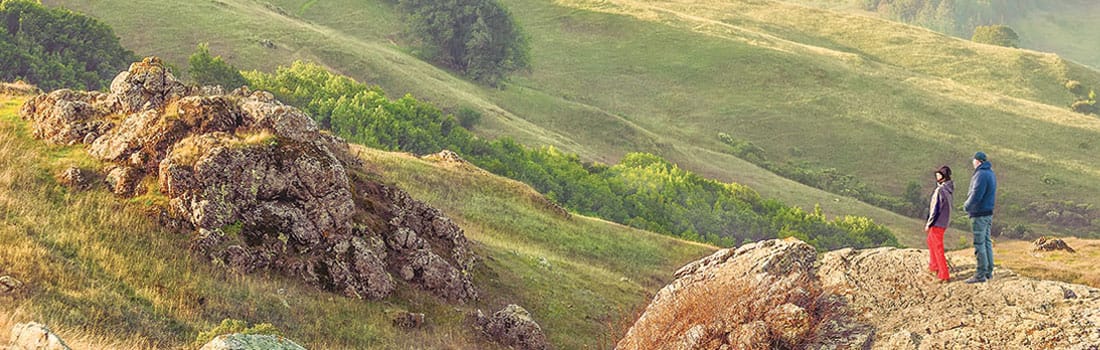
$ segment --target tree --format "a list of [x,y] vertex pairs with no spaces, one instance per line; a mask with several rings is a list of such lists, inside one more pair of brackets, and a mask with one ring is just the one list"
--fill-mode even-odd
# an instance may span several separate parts
[[1019,38],[1016,32],[1006,25],[991,25],[989,26],[980,26],[976,27],[971,40],[975,42],[1014,48],[1018,47],[1019,43]]
[[97,90],[108,86],[113,78],[129,64],[137,59],[135,55],[122,47],[110,27],[90,17],[61,8],[48,8],[35,0],[0,0],[0,80],[23,80],[37,85],[44,90],[64,88]]
[[399,0],[399,6],[410,18],[409,32],[421,43],[422,56],[435,63],[454,70],[477,81],[495,86],[505,80],[508,74],[529,67],[529,45],[526,37],[505,7],[497,0],[440,1],[436,0]]
[[213,56],[210,52],[207,43],[202,43],[197,46],[196,51],[189,58],[189,66],[188,73],[195,82],[201,85],[219,85],[226,89],[235,89],[248,83],[238,69],[226,62],[219,56]]

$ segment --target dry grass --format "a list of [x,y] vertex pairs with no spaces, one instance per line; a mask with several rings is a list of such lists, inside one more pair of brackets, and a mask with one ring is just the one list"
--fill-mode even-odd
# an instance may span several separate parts
[[[792,279],[769,279],[753,282],[751,277],[731,278],[721,276],[709,281],[692,285],[660,303],[665,307],[651,308],[635,326],[632,335],[619,343],[619,349],[677,349],[688,336],[698,339],[695,343],[705,349],[717,349],[725,345],[735,349],[801,349],[813,343],[829,321],[845,315],[843,308],[809,277],[803,275]],[[778,311],[788,304],[795,305],[806,313],[785,313]]]
[[1085,285],[1100,288],[1100,269],[1096,269],[1096,264],[1100,259],[1100,240],[1092,240],[1067,237],[1063,237],[1064,241],[1078,252],[1072,253],[1062,251],[1044,252],[1032,252],[1033,243],[1029,241],[1002,241],[995,244],[994,258],[997,265],[1006,267],[1022,275],[1040,279],[1054,280]]

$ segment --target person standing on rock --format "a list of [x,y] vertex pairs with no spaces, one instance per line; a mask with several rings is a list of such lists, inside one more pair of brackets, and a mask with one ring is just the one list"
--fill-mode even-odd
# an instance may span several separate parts
[[940,282],[949,282],[950,276],[944,250],[944,238],[945,230],[949,226],[952,207],[954,186],[951,177],[951,168],[945,165],[934,172],[938,185],[931,197],[929,209],[929,216],[926,224],[927,242],[930,255],[929,269],[936,275]]
[[965,283],[980,283],[985,282],[992,278],[993,260],[992,242],[990,236],[996,193],[996,178],[985,153],[980,151],[974,155],[973,162],[975,170],[971,180],[968,197],[965,203],[964,208],[972,221],[977,268],[975,275]]

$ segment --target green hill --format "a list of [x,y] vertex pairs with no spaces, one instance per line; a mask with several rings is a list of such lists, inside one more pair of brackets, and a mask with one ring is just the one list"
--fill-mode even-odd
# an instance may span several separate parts
[[793,182],[734,156],[717,135],[718,131],[762,147],[770,161],[853,175],[879,193],[900,197],[911,180],[931,189],[930,170],[946,162],[965,175],[971,153],[980,149],[990,153],[1003,183],[1000,215],[1009,224],[1028,223],[1035,231],[1050,228],[1083,236],[1098,228],[1059,221],[1067,213],[1094,220],[1096,209],[1073,209],[1100,198],[1100,188],[1093,185],[1100,173],[1093,161],[1100,119],[1071,112],[1066,107],[1074,98],[1062,85],[1069,79],[1100,87],[1099,73],[1050,54],[980,45],[885,20],[770,1],[692,2],[503,0],[531,36],[532,69],[502,90],[475,85],[412,57],[401,35],[400,17],[387,2],[221,0],[191,4],[106,0],[93,4],[60,0],[45,3],[72,7],[110,23],[126,45],[140,54],[158,54],[180,66],[197,43],[203,42],[241,68],[270,70],[296,59],[308,59],[398,94],[406,92],[449,108],[472,107],[488,115],[474,130],[486,137],[511,136],[529,145],[554,145],[588,159],[612,163],[630,151],[649,151],[706,176],[748,185],[764,195],[808,208],[819,202],[828,215],[861,214],[891,227],[905,245],[923,245],[920,221]]
[[[99,167],[79,146],[51,146],[31,138],[27,124],[15,115],[23,98],[0,97],[0,163],[4,164],[0,177],[0,275],[10,275],[25,283],[14,295],[0,295],[0,328],[6,333],[11,323],[35,320],[54,326],[65,340],[78,348],[186,348],[200,331],[208,330],[227,318],[271,324],[308,348],[495,348],[474,336],[464,316],[476,309],[494,311],[511,302],[525,306],[540,323],[554,345],[563,348],[607,347],[654,291],[668,281],[674,269],[715,249],[580,216],[564,218],[528,187],[469,166],[420,160],[406,155],[361,148],[355,149],[368,165],[370,176],[408,190],[412,195],[442,210],[465,230],[480,260],[472,278],[485,298],[457,308],[413,288],[405,288],[378,303],[356,300],[325,292],[278,274],[241,275],[228,272],[188,252],[189,236],[160,227],[147,211],[146,197],[123,201],[103,189],[81,192],[59,185],[53,175],[68,166]],[[390,325],[393,311],[426,312],[428,328],[407,333]]]

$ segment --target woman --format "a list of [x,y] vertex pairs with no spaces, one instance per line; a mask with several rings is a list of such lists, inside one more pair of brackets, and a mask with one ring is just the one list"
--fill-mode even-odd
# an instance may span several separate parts
[[941,283],[949,281],[950,277],[945,255],[943,241],[946,228],[949,226],[952,207],[954,186],[951,177],[951,169],[945,165],[934,172],[938,185],[931,197],[929,216],[926,224],[927,242],[930,253],[930,259],[929,270],[934,273]]

